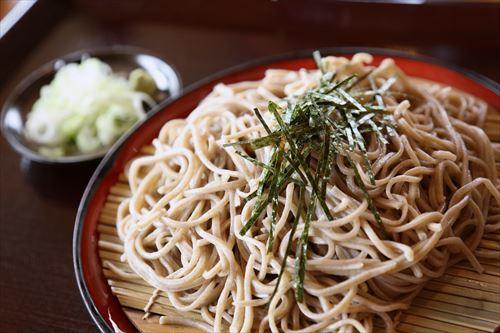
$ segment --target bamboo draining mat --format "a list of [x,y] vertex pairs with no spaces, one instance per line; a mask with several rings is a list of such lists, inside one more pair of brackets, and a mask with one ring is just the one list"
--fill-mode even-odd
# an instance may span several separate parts
[[[399,333],[466,333],[493,332],[500,324],[500,261],[493,259],[479,259],[485,270],[483,274],[479,274],[466,262],[462,262],[448,269],[442,277],[428,282],[411,307],[402,314],[398,328]],[[123,281],[109,268],[104,267],[103,272],[113,292],[122,304],[127,315],[140,332],[147,333],[167,332],[184,333],[201,332],[192,328],[173,325],[159,325],[158,315],[200,317],[195,313],[179,313],[169,306],[168,300],[160,293],[150,310],[154,315],[143,321],[143,309],[148,302],[154,290],[146,282],[139,280],[135,283]],[[130,271],[128,265],[119,261],[123,250],[121,242],[116,233],[115,226],[116,209],[121,201],[129,195],[129,188],[123,174],[118,183],[112,187],[100,216],[98,227],[99,237],[99,254],[102,261],[107,261],[119,267]],[[496,146],[500,148],[500,113],[490,110],[484,129]],[[500,233],[486,235],[478,247],[481,249],[500,251]],[[496,155],[497,169],[500,175],[500,155]],[[379,327],[375,332],[384,332]],[[148,146],[143,153],[149,151]]]

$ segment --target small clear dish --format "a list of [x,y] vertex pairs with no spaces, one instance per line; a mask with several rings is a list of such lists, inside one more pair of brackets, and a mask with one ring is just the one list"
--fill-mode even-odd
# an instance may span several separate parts
[[[39,98],[41,88],[51,82],[59,68],[68,63],[78,62],[90,57],[95,57],[108,64],[115,73],[126,75],[136,68],[142,68],[154,79],[157,89],[152,97],[158,104],[166,99],[177,97],[181,92],[181,80],[175,69],[168,63],[144,50],[133,47],[117,46],[111,47],[78,51],[56,59],[42,66],[23,79],[14,89],[6,101],[2,109],[0,126],[4,136],[13,148],[25,158],[41,163],[53,164],[76,163],[100,159],[106,154],[110,147],[89,153],[80,153],[72,155],[52,157],[43,155],[38,152],[39,145],[27,138],[24,129],[25,122],[34,102]],[[146,112],[151,111],[146,108]],[[133,126],[130,131],[137,126]]]

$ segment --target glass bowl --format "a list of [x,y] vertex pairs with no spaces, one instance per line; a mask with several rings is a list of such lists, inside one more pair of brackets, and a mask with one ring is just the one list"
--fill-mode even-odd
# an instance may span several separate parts
[[[12,147],[25,158],[41,163],[59,164],[64,163],[78,163],[102,158],[111,146],[106,147],[100,150],[87,153],[80,153],[64,156],[51,157],[40,154],[37,150],[40,146],[26,137],[24,127],[27,117],[34,103],[39,97],[41,88],[51,82],[59,68],[68,63],[77,62],[90,57],[96,57],[109,65],[115,73],[127,75],[136,68],[142,68],[151,75],[155,82],[157,89],[152,97],[158,104],[165,99],[177,97],[181,92],[182,83],[179,76],[173,67],[161,59],[141,49],[133,47],[116,46],[103,48],[78,51],[56,59],[49,62],[34,71],[20,82],[13,90],[3,106],[1,116],[1,127],[3,134]],[[146,108],[146,112],[152,111]],[[137,126],[132,126],[131,130]]]

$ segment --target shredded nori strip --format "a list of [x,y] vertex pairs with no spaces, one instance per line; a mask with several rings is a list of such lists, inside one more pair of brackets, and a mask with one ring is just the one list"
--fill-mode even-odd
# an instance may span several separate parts
[[[373,134],[381,144],[387,144],[386,136],[393,135],[395,129],[394,120],[391,113],[387,111],[382,96],[399,93],[388,91],[396,80],[395,76],[388,79],[378,89],[373,82],[370,71],[358,77],[356,73],[336,82],[336,73],[325,72],[324,63],[319,52],[314,52],[313,56],[322,75],[318,86],[291,100],[287,100],[287,107],[281,108],[274,102],[268,102],[268,110],[275,117],[276,125],[271,128],[257,108],[254,109],[255,115],[266,131],[267,135],[256,138],[229,143],[223,146],[242,146],[255,150],[272,146],[272,155],[269,162],[264,163],[240,151],[235,152],[252,163],[263,168],[262,174],[257,189],[245,198],[244,202],[257,198],[250,217],[239,233],[243,236],[251,229],[268,205],[273,205],[267,245],[267,250],[271,253],[276,236],[274,230],[279,209],[279,196],[288,184],[295,183],[299,188],[299,202],[298,211],[293,220],[286,251],[271,299],[275,296],[289,257],[292,251],[292,241],[301,217],[304,223],[304,228],[298,241],[295,256],[295,275],[294,280],[295,296],[298,302],[303,302],[310,222],[317,218],[315,208],[318,203],[329,221],[334,219],[327,203],[326,191],[327,185],[333,175],[341,173],[336,169],[335,160],[339,155],[346,156],[349,166],[354,170],[354,181],[360,189],[375,219],[380,235],[384,238],[388,237],[378,210],[363,181],[351,154],[360,154],[363,162],[361,168],[368,176],[371,185],[375,186],[376,182],[368,154],[368,149],[365,137]],[[360,88],[360,83],[367,80],[371,89]],[[306,193],[310,201],[306,205]]]

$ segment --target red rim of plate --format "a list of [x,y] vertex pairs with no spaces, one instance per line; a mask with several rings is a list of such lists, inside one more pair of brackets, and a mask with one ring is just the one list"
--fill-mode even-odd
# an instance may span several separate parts
[[[106,200],[110,187],[115,184],[127,161],[134,157],[142,146],[151,142],[165,122],[171,119],[186,117],[211,90],[218,83],[231,83],[248,80],[257,80],[262,78],[266,69],[277,68],[296,70],[300,68],[313,69],[315,65],[311,55],[312,51],[308,50],[295,53],[276,56],[245,64],[217,74],[188,87],[182,95],[176,99],[165,101],[149,113],[146,121],[137,125],[116,143],[101,162],[92,177],[85,191],[78,210],[74,232],[73,247],[74,267],[78,286],[86,307],[98,328],[102,332],[113,332],[111,320],[124,332],[137,332],[137,330],[126,316],[118,300],[112,293],[102,272],[101,260],[98,254],[98,237],[97,226],[99,214]],[[396,63],[408,75],[452,86],[482,99],[496,109],[500,110],[499,84],[472,72],[441,63],[433,59],[385,49],[347,48],[332,48],[320,50],[323,55],[351,56],[357,52],[368,52],[374,56],[373,64],[378,65],[384,58],[391,57]]]

